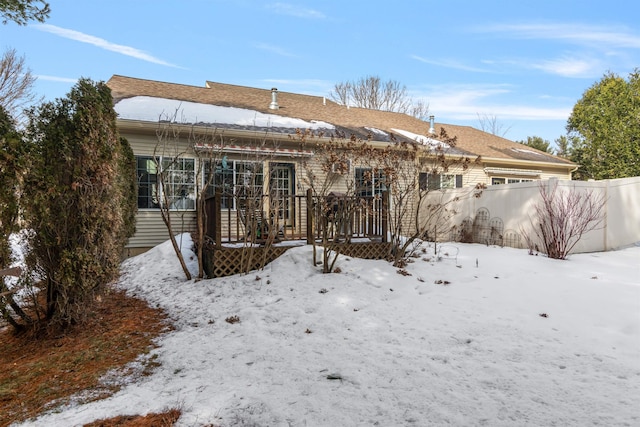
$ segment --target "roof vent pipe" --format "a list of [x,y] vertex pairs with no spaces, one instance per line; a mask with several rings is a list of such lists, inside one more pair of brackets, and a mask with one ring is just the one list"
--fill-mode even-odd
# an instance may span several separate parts
[[430,127],[428,131],[431,134],[435,134],[435,128],[434,115],[430,115],[429,118],[430,123]]
[[278,100],[277,99],[278,89],[276,88],[272,88],[272,100],[269,106],[269,109],[276,110],[280,109],[279,108]]

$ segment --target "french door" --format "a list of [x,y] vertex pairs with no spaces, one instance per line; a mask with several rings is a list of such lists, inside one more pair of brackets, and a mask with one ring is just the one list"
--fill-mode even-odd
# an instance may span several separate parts
[[279,224],[286,226],[292,226],[294,217],[293,208],[294,210],[294,202],[293,197],[295,193],[295,187],[294,183],[295,179],[295,165],[291,163],[270,163],[269,193],[271,197],[272,209],[272,214],[276,214]]

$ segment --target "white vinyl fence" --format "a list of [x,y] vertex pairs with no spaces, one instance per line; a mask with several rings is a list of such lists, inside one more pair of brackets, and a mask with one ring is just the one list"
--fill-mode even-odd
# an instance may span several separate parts
[[525,237],[526,233],[534,237],[532,222],[535,218],[535,205],[541,202],[540,185],[551,186],[558,183],[558,195],[568,191],[592,191],[605,197],[604,220],[599,228],[584,235],[572,252],[576,253],[593,252],[612,250],[639,243],[640,239],[640,177],[597,181],[573,181],[552,179],[547,181],[537,181],[512,184],[488,186],[478,198],[473,197],[468,188],[446,190],[445,194],[433,192],[428,196],[431,203],[459,198],[451,207],[457,212],[449,220],[450,231],[449,239],[524,248],[528,246]]

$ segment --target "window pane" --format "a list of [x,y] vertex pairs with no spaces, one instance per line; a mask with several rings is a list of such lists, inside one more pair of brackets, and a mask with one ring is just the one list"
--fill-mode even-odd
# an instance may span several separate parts
[[441,188],[454,188],[455,186],[455,176],[453,175],[441,175]]
[[[215,194],[215,190],[219,188],[222,194],[221,207],[225,209],[233,209],[237,207],[233,200],[244,200],[248,197],[260,197],[263,192],[263,164],[259,162],[247,162],[226,160],[226,157],[216,163],[214,169],[209,162],[205,166],[205,178],[206,182],[211,182],[207,189],[207,194],[211,196]],[[215,175],[212,180],[211,178],[212,168]]]
[[163,159],[162,163],[163,167],[164,180],[162,190],[169,203],[170,209],[182,210],[195,208],[195,159],[181,158],[176,159]]
[[428,175],[430,174],[422,172],[424,173],[419,173],[419,188],[421,191],[425,191],[428,190]]
[[136,163],[138,191],[138,195],[137,202],[138,208],[158,208],[159,204],[157,198],[157,164],[151,156],[136,156]]
[[383,171],[379,170],[374,172],[371,168],[355,168],[355,195],[362,197],[368,197],[374,195],[380,194],[387,189],[386,177],[384,175]]
[[428,190],[437,190],[441,188],[441,178],[440,174],[439,174],[432,173],[428,175]]
[[361,197],[367,197],[373,195],[373,178],[371,169],[360,168],[356,168],[355,173],[355,186],[356,184],[355,194]]
[[252,198],[261,197],[263,192],[263,168],[261,163],[251,162],[235,162],[235,168],[236,174],[234,194],[243,198],[251,197]]

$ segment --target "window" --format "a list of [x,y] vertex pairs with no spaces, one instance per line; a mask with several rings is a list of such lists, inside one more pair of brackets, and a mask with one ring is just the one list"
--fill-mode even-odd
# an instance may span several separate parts
[[491,185],[510,184],[514,183],[527,182],[532,182],[533,180],[532,179],[510,178],[496,177],[492,177],[491,181]]
[[195,209],[195,159],[187,158],[164,158],[161,163],[164,176],[164,181],[162,190],[169,203],[170,209],[181,210],[191,210]]
[[138,200],[137,202],[138,208],[159,208],[159,203],[157,197],[157,163],[152,157],[140,156],[136,156],[137,181],[138,185]]
[[429,173],[419,173],[419,188],[423,191],[429,191],[441,189],[454,188],[462,188],[462,175],[452,175]]
[[[190,210],[195,208],[195,159],[183,158],[174,159],[160,157],[156,159],[150,156],[136,156],[136,164],[138,187],[138,208],[144,209],[149,208],[159,208],[162,199],[166,197],[171,209],[180,210]],[[159,184],[157,167],[159,163],[162,167],[165,175],[164,188]]]
[[355,168],[355,183],[356,187],[355,192],[356,196],[364,197],[376,195],[380,194],[387,189],[386,184],[386,179],[383,172],[379,170],[375,171],[369,168]]
[[[216,189],[220,187],[222,194],[222,198],[221,207],[227,209],[237,209],[236,200],[244,200],[248,197],[262,196],[263,192],[263,164],[259,162],[235,161],[229,161],[225,155],[222,160],[215,164],[214,173],[213,185],[207,189],[208,195],[213,195]],[[209,180],[212,169],[210,164],[206,167],[205,179]]]

